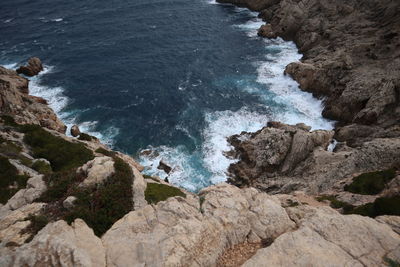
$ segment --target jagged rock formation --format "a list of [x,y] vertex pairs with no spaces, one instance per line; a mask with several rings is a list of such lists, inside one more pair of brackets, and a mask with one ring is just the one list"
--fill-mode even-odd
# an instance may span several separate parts
[[36,75],[43,71],[43,66],[40,59],[36,57],[35,57],[28,59],[28,63],[27,66],[21,66],[15,71],[19,74],[23,74],[31,77]]
[[30,124],[37,124],[50,129],[63,133],[66,131],[66,126],[58,118],[51,108],[48,107],[45,100],[41,98],[28,95],[28,86],[29,82],[27,79],[17,75],[15,71],[6,69],[0,66],[0,112],[3,114],[7,114],[13,116],[14,120],[19,123]]

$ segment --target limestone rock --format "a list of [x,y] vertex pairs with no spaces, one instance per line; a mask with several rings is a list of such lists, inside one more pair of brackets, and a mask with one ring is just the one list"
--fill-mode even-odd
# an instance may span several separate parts
[[71,128],[70,132],[73,137],[75,137],[79,136],[81,132],[80,131],[79,127],[77,125],[73,125]]
[[393,232],[389,227],[370,218],[354,215],[345,216],[332,211],[329,207],[314,209],[314,213],[306,213],[305,217],[299,222],[299,229],[293,232],[286,233],[277,238],[269,247],[260,250],[242,266],[322,266],[327,263],[331,266],[385,266],[384,260],[386,255],[399,249],[400,241],[399,235]]
[[23,233],[23,230],[32,223],[28,220],[27,220],[30,215],[35,215],[39,213],[43,208],[46,204],[44,203],[31,203],[33,204],[28,204],[16,210],[11,211],[2,215],[0,218],[0,246],[4,246],[10,243],[17,245],[21,245],[30,237],[30,233]]
[[241,135],[246,135],[246,133],[234,136],[229,139],[230,143],[234,146],[239,155],[240,161],[230,166],[229,170],[233,177],[232,182],[237,185],[246,184],[250,184],[263,174],[269,173],[275,176],[274,173],[283,174],[291,172],[296,166],[310,155],[315,149],[320,148],[326,149],[333,135],[333,132],[320,130],[318,131],[309,132],[307,127],[303,125],[292,126],[274,122],[270,122],[267,127],[253,134],[245,140],[241,139]]
[[134,167],[132,167],[132,169],[134,176],[134,180],[132,185],[133,189],[133,195],[134,209],[136,210],[141,208],[147,205],[147,201],[145,199],[145,192],[147,185],[142,174]]
[[111,175],[115,172],[114,166],[114,162],[112,158],[107,156],[103,156],[101,157],[96,157],[92,160],[83,165],[82,167],[78,168],[77,172],[83,173],[87,177],[79,186],[92,186],[97,184],[101,184],[104,181]]
[[31,242],[13,250],[6,248],[0,249],[0,266],[83,266],[106,266],[105,257],[105,252],[100,239],[94,235],[93,231],[81,219],[76,219],[70,226],[64,221],[59,221],[50,223],[37,234]]
[[257,34],[260,36],[268,38],[275,38],[278,36],[273,32],[272,27],[270,24],[265,24],[267,25],[262,25],[259,29]]
[[74,206],[74,202],[78,199],[74,196],[70,196],[66,198],[63,202],[63,206],[65,209],[69,209],[68,210],[73,208]]
[[25,189],[22,189],[17,192],[14,196],[10,198],[4,207],[0,208],[3,210],[4,209],[14,210],[18,209],[27,204],[31,203],[42,195],[42,193],[46,191],[47,190],[47,186],[45,182],[43,180],[43,175],[37,175],[32,177],[27,181],[27,185]]
[[202,200],[189,194],[186,198],[177,197],[169,199],[154,206],[148,205],[139,210],[131,212],[115,223],[102,238],[103,243],[106,249],[107,263],[111,266],[125,266],[134,264],[138,266],[214,266],[218,257],[224,249],[246,240],[249,236],[254,235],[260,239],[266,237],[274,237],[293,228],[294,224],[289,218],[277,199],[269,196],[254,189],[242,190],[228,184],[221,184],[207,188],[199,194]]
[[36,75],[43,70],[43,66],[39,58],[35,57],[28,59],[28,63],[27,66],[21,66],[17,69],[17,73],[19,74],[23,74],[27,76],[34,76]]

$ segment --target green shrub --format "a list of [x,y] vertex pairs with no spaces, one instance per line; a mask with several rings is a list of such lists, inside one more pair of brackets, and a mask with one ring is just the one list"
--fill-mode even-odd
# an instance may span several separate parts
[[333,208],[337,209],[342,208],[344,212],[347,212],[353,209],[354,207],[354,206],[348,203],[338,200],[337,199],[335,196],[331,195],[322,195],[316,198],[319,202],[327,200],[330,202],[330,206]]
[[186,197],[186,196],[187,195],[177,188],[163,184],[153,183],[148,183],[145,192],[145,198],[147,202],[151,204],[155,204],[159,202],[159,201],[163,201],[171,197],[177,196]]
[[32,215],[32,214],[26,219],[31,221],[31,223],[26,230],[23,231],[23,233],[29,232],[32,235],[24,242],[26,243],[30,242],[37,233],[46,226],[49,222],[48,218],[46,216],[42,215]]
[[396,173],[394,169],[389,169],[387,170],[380,171],[365,173],[360,175],[354,178],[351,184],[345,186],[344,189],[346,191],[358,194],[369,195],[374,195],[380,193],[385,187],[386,183],[387,183],[394,178]]
[[133,210],[133,199],[132,184],[134,176],[131,167],[117,156],[114,160],[115,173],[109,177],[107,179],[104,183],[93,188],[79,188],[73,195],[77,197],[74,208],[70,211],[66,213],[65,218],[69,223],[78,218],[83,219],[94,231],[96,235],[100,236],[104,233],[118,220],[130,211]]
[[17,169],[11,164],[7,158],[0,156],[0,203],[5,204],[19,189],[25,188],[29,176],[23,175],[19,175]]
[[347,212],[346,214],[357,214],[365,216],[374,217],[382,215],[395,215],[399,216],[400,214],[400,195],[396,196],[388,197],[383,197],[377,198],[374,202],[365,204],[357,207],[352,210]]
[[15,122],[15,121],[13,117],[8,115],[4,115],[0,116],[0,117],[5,125],[9,126],[13,126],[14,127],[19,125]]
[[76,168],[71,170],[66,171],[51,173],[47,174],[44,178],[48,188],[40,197],[39,201],[44,202],[54,202],[62,199],[68,196],[68,194],[74,191],[74,186],[79,182],[81,177],[76,173]]
[[48,174],[52,172],[51,166],[44,161],[42,160],[37,160],[33,163],[32,168],[33,169],[42,174]]
[[87,141],[91,141],[97,139],[96,137],[89,135],[85,133],[81,133],[78,138],[78,140]]
[[25,133],[24,140],[31,148],[35,157],[47,159],[51,164],[52,169],[55,171],[62,171],[78,167],[90,160],[94,158],[93,152],[80,143],[72,143],[54,135],[48,132],[41,127],[36,125],[21,125],[21,131]]
[[116,152],[112,151],[109,151],[103,148],[99,148],[94,152],[102,154],[106,156],[113,157],[116,155]]

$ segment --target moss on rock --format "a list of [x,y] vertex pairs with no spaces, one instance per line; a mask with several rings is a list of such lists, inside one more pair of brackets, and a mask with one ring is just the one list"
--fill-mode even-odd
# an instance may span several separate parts
[[164,184],[152,183],[148,183],[145,192],[145,198],[147,202],[151,204],[155,204],[159,202],[159,201],[163,201],[171,197],[177,196],[186,197],[186,194],[184,193],[179,189],[175,187],[169,186]]

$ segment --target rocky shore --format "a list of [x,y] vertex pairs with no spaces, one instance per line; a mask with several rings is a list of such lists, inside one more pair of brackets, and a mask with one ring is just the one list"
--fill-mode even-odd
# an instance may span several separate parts
[[298,81],[301,88],[326,99],[323,116],[339,121],[333,131],[319,130],[313,131],[304,124],[288,125],[273,121],[256,133],[244,133],[228,138],[234,149],[227,154],[240,160],[229,168],[231,184],[223,183],[206,188],[194,195],[155,177],[142,175],[143,167],[129,156],[112,150],[93,137],[73,126],[71,138],[65,135],[66,128],[43,99],[29,95],[29,80],[20,75],[33,76],[42,70],[41,61],[35,58],[17,71],[0,68],[0,266],[398,266],[400,261],[400,191],[399,59],[399,4],[394,1],[372,1],[350,0],[345,3],[313,0],[222,0],[259,11],[268,24],[261,27],[259,34],[270,38],[280,37],[295,41],[304,56],[301,62],[291,63],[285,72]]

